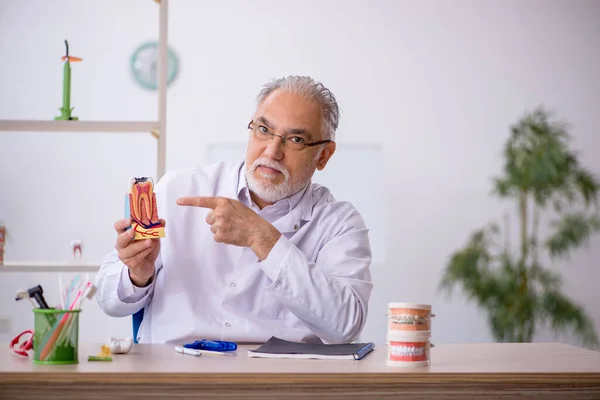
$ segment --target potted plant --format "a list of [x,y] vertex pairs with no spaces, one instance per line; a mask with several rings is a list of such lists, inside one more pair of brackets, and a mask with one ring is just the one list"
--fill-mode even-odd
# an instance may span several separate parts
[[[569,146],[570,137],[566,124],[553,119],[551,114],[542,107],[538,107],[511,126],[510,135],[505,144],[503,173],[493,180],[493,194],[502,199],[510,199],[515,203],[518,223],[516,247],[511,247],[511,225],[507,216],[502,228],[494,222],[472,233],[464,247],[452,253],[444,270],[439,289],[450,295],[455,287],[459,287],[469,300],[473,301],[486,312],[489,326],[496,342],[530,342],[541,327],[550,327],[556,334],[573,333],[586,348],[599,344],[593,323],[582,306],[576,304],[561,291],[561,275],[548,267],[553,262],[564,262],[572,251],[587,244],[591,236],[600,230],[598,207],[599,180],[581,164],[577,155]],[[540,234],[542,228],[546,232],[545,236]]]

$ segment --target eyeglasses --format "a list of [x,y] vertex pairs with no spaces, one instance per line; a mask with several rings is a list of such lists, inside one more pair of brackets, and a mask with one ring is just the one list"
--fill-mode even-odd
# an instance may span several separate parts
[[305,143],[305,138],[298,135],[294,135],[284,136],[273,133],[268,130],[270,129],[263,125],[257,125],[253,126],[254,121],[250,121],[247,128],[253,130],[255,138],[260,141],[264,141],[271,140],[277,137],[281,138],[283,145],[293,150],[297,151],[302,150],[306,147],[310,147],[331,142],[331,140],[323,140],[310,143]]

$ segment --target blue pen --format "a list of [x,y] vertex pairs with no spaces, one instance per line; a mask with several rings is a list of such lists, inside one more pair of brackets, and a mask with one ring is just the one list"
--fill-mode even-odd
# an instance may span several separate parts
[[183,347],[192,349],[201,350],[213,351],[224,352],[233,351],[237,350],[237,344],[233,342],[221,341],[213,341],[202,339],[203,340],[198,340],[188,344],[184,344]]

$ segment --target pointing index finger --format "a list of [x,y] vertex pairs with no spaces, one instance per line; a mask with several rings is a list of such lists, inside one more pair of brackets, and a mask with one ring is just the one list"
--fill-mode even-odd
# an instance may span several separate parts
[[199,196],[197,197],[182,197],[177,200],[177,204],[183,206],[191,206],[215,209],[219,204],[219,197],[207,197]]

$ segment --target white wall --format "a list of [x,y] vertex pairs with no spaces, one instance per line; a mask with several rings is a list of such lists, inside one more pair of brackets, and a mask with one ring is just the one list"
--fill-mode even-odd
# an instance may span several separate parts
[[[500,171],[500,153],[511,123],[538,104],[545,104],[573,124],[576,143],[586,164],[600,174],[598,127],[600,123],[600,5],[594,1],[543,0],[489,2],[469,1],[389,1],[307,0],[300,2],[230,0],[224,1],[170,0],[170,44],[181,57],[181,75],[169,90],[167,169],[199,164],[207,159],[206,148],[215,142],[244,142],[255,95],[264,81],[287,74],[308,74],[324,82],[336,95],[343,111],[337,140],[341,143],[376,143],[384,149],[385,204],[388,217],[385,261],[373,266],[375,286],[364,339],[384,341],[387,301],[428,302],[435,306],[434,339],[436,343],[488,341],[492,339],[480,311],[456,297],[448,301],[435,292],[447,256],[464,243],[469,233],[513,207],[489,198],[490,178]],[[69,38],[72,54],[84,58],[84,62],[73,66],[73,106],[80,119],[153,119],[156,115],[156,96],[135,86],[127,73],[130,53],[140,42],[158,37],[158,7],[151,1],[0,0],[0,88],[0,118],[54,118],[61,101],[63,39]],[[113,243],[112,222],[122,215],[122,195],[129,175],[155,174],[155,140],[144,134],[0,134],[0,218],[6,219],[13,237],[5,259],[58,260],[69,258],[69,240],[84,239],[86,258],[97,262]],[[597,237],[589,247],[578,252],[564,268],[567,293],[590,310],[600,335],[600,297],[598,293],[600,241]],[[0,273],[0,313],[12,317],[14,333],[28,324],[29,316],[11,299],[17,287],[46,282],[50,292],[56,277]],[[103,340],[107,335],[129,333],[128,320],[110,320],[90,306],[83,340]],[[537,340],[552,340],[552,335],[541,333]]]

